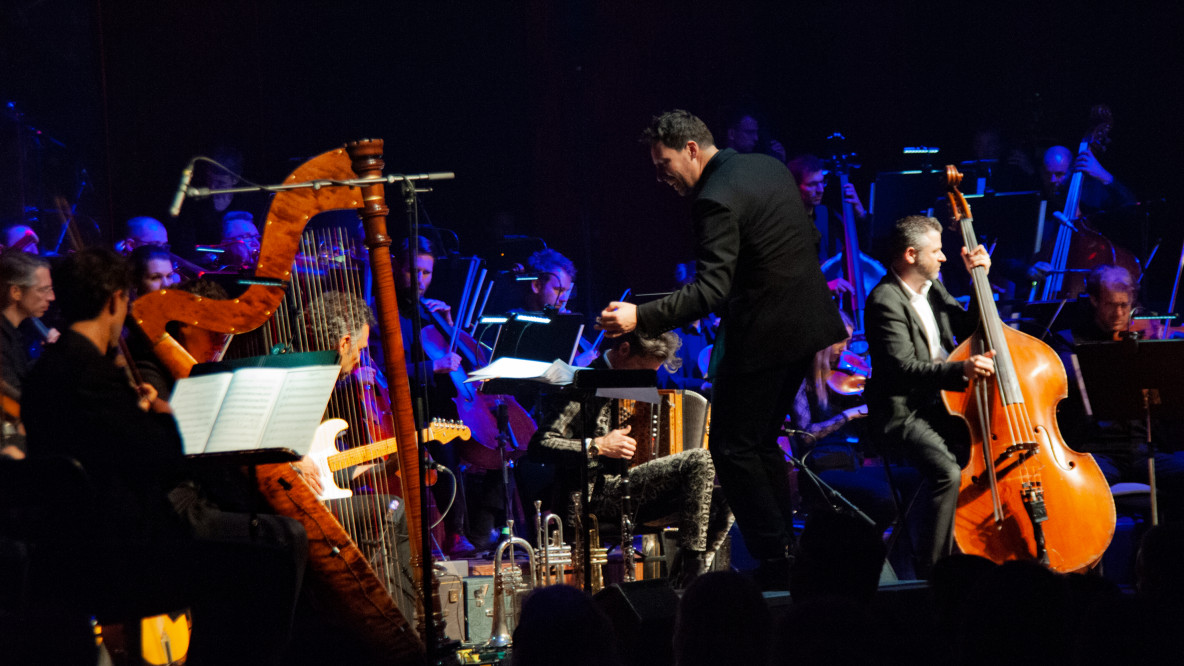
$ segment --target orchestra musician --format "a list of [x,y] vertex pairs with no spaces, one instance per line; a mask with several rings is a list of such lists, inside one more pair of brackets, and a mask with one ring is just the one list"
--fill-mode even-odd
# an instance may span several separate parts
[[764,587],[784,589],[788,584],[788,547],[792,541],[792,509],[784,457],[776,442],[779,429],[816,352],[844,338],[846,333],[818,264],[815,231],[796,192],[796,182],[783,164],[766,155],[742,155],[731,149],[719,150],[703,120],[682,109],[657,116],[643,134],[659,179],[693,200],[692,215],[698,241],[696,278],[672,295],[640,305],[613,301],[601,314],[597,323],[612,336],[636,330],[651,337],[716,311],[722,319],[712,358],[713,400],[711,455],[749,551],[761,561],[756,575]]
[[[94,512],[99,524],[90,526],[105,539],[124,540],[129,544],[105,562],[98,585],[117,589],[128,598],[175,599],[177,587],[191,606],[196,627],[189,652],[195,663],[277,663],[288,637],[307,550],[306,534],[298,522],[281,517],[223,513],[206,514],[198,523],[185,521],[169,494],[187,479],[180,436],[169,406],[147,383],[134,387],[107,354],[115,347],[127,315],[132,271],[126,259],[106,248],[89,248],[66,257],[54,272],[58,303],[67,328],[56,343],[49,346],[26,380],[22,398],[22,416],[28,431],[29,457],[64,456],[75,458],[85,469],[95,496]],[[249,537],[248,521],[257,526],[258,538]]]
[[[3,299],[0,303],[3,316],[0,320],[0,393],[19,404],[24,380],[32,367],[28,342],[20,326],[30,318],[43,316],[54,299],[53,283],[48,263],[35,255],[18,250],[9,250],[0,254],[0,287],[3,291]],[[13,415],[7,415],[13,419],[4,419],[2,437],[0,441],[0,455],[23,459],[25,451],[25,437]],[[53,333],[55,341],[57,336],[56,329]]]
[[6,225],[0,234],[4,248],[12,248],[17,247],[27,253],[35,255],[40,255],[39,244],[40,240],[35,231],[27,225],[19,223]]
[[[1064,208],[1070,181],[1074,173],[1081,172],[1085,176],[1082,180],[1080,199],[1074,217],[1105,212],[1119,212],[1135,203],[1135,197],[1131,190],[1116,179],[1099,161],[1088,148],[1075,158],[1067,147],[1057,145],[1046,149],[1039,172],[1043,193],[1050,203],[1052,210],[1060,210]],[[1046,256],[1050,254],[1055,243],[1059,226],[1054,217],[1045,222],[1040,250],[1035,256]],[[1030,274],[1034,277],[1041,277],[1051,269],[1051,265],[1046,261],[1036,261]]]
[[150,244],[137,246],[129,255],[133,269],[133,301],[136,296],[153,292],[175,284],[177,275],[173,268],[172,255],[160,245]]
[[221,246],[224,251],[217,263],[233,269],[250,270],[257,263],[261,245],[261,235],[254,221],[253,215],[246,211],[229,211],[223,218],[222,229]]
[[[821,202],[825,191],[827,174],[823,160],[813,155],[807,154],[795,157],[788,162],[787,166],[794,177],[808,215],[820,234],[818,261],[825,261],[844,249],[844,228],[842,218]],[[857,222],[866,222],[867,213],[860,200],[853,184],[848,183],[842,194],[843,200],[851,205]]]
[[169,237],[165,226],[157,219],[147,216],[137,216],[129,219],[126,224],[124,238],[116,244],[116,249],[125,254],[129,253],[138,247],[147,245],[159,247],[167,251],[169,247]]
[[[672,582],[680,590],[709,567],[733,520],[721,492],[714,484],[715,470],[710,454],[705,449],[692,449],[649,461],[628,470],[629,492],[635,504],[634,524],[671,525],[678,526],[680,551],[670,569]],[[566,498],[580,489],[581,467],[588,467],[589,512],[596,515],[601,524],[620,521],[624,471],[620,464],[632,458],[638,442],[630,435],[630,427],[614,428],[612,399],[595,398],[596,426],[586,458],[581,437],[582,402],[561,393],[544,396],[544,415],[527,451],[531,461],[556,466],[557,497]],[[601,356],[592,362],[591,368],[636,369],[656,370],[659,366],[677,367],[679,339],[671,331],[652,338],[634,332],[602,341]]]
[[[1092,454],[1110,485],[1122,482],[1148,483],[1148,459],[1152,454],[1148,448],[1146,423],[1142,419],[1111,421],[1101,420],[1086,415],[1080,391],[1070,388],[1069,397],[1062,403],[1060,423],[1066,442],[1075,450]],[[1124,267],[1103,265],[1092,270],[1086,282],[1086,292],[1089,296],[1089,313],[1067,328],[1056,332],[1052,340],[1064,359],[1067,372],[1074,373],[1077,366],[1066,359],[1080,343],[1111,341],[1127,335],[1138,301],[1139,286]],[[1155,419],[1152,424],[1156,478],[1164,517],[1168,520],[1184,520],[1184,453],[1172,436],[1164,436],[1168,424]],[[1078,386],[1071,376],[1070,387]]]
[[[935,562],[952,552],[954,516],[961,482],[961,471],[970,448],[965,422],[949,414],[940,399],[940,390],[964,390],[970,378],[993,375],[993,353],[972,356],[962,364],[945,361],[956,342],[971,334],[979,321],[974,306],[968,312],[951,296],[937,277],[946,258],[941,247],[941,224],[933,218],[913,214],[896,222],[891,237],[891,269],[869,296],[865,313],[867,335],[874,372],[866,384],[870,432],[883,433],[880,444],[889,453],[902,455],[920,473],[923,485],[918,501],[917,529],[912,531],[919,578],[927,578]],[[963,261],[968,271],[975,266],[990,267],[990,257],[981,245],[973,253],[963,250]]]
[[[404,239],[398,250],[392,253],[400,313],[400,326],[403,333],[404,354],[408,362],[408,376],[413,384],[422,377],[428,381],[429,404],[433,412],[427,418],[450,413],[446,406],[452,404],[452,383],[448,375],[462,366],[460,356],[452,351],[431,359],[411,348],[413,342],[411,313],[413,306],[413,288],[418,291],[420,304],[425,309],[424,326],[431,326],[427,313],[438,312],[450,325],[452,321],[450,306],[442,301],[423,296],[432,283],[436,257],[435,247],[428,239],[421,236],[414,239]],[[427,447],[432,459],[451,470],[456,487],[455,500],[447,483],[438,483],[430,487],[438,507],[446,507],[451,499],[453,505],[444,519],[445,541],[441,546],[442,551],[452,557],[472,556],[477,550],[468,534],[469,527],[466,482],[462,469],[462,462],[456,447],[429,442]]]
[[523,308],[527,311],[541,311],[549,307],[559,311],[564,311],[571,295],[576,273],[574,263],[556,250],[548,248],[533,253],[528,259],[527,270],[531,273],[537,274],[537,279],[529,281],[529,286],[524,293]]

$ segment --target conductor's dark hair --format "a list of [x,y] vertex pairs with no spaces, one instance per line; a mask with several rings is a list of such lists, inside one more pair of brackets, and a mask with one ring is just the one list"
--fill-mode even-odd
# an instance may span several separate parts
[[895,224],[892,232],[890,245],[891,257],[893,261],[901,258],[910,247],[920,250],[925,247],[925,236],[931,230],[941,231],[942,227],[939,221],[932,217],[920,215],[911,215],[898,220]]
[[120,292],[129,290],[132,284],[132,268],[127,259],[110,249],[102,247],[91,247],[68,256],[53,270],[56,300],[66,325],[97,318],[111,297]]
[[650,125],[642,132],[641,143],[651,146],[660,143],[665,146],[677,150],[682,150],[689,141],[694,141],[701,147],[715,146],[715,142],[713,136],[705,123],[701,119],[687,111],[680,109],[676,109],[654,117]]

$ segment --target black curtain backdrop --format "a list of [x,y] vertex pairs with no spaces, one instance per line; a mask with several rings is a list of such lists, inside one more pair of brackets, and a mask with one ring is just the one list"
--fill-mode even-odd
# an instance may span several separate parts
[[1182,97],[1176,74],[1184,60],[1179,41],[1180,9],[1168,2],[1086,9],[1078,3],[903,3],[851,0],[822,3],[745,3],[716,1],[518,0],[503,2],[408,2],[381,0],[332,3],[210,0],[10,0],[0,11],[0,101],[5,102],[0,160],[0,203],[6,218],[59,192],[73,199],[82,168],[95,183],[78,204],[111,237],[132,214],[163,216],[187,159],[225,143],[242,150],[248,179],[275,183],[304,159],[352,139],[385,138],[388,171],[455,170],[457,178],[423,199],[433,223],[459,233],[465,253],[487,246],[494,218],[513,219],[517,233],[536,234],[576,261],[580,271],[575,309],[593,313],[629,285],[641,293],[671,288],[673,264],[692,258],[686,203],[657,181],[637,134],[653,114],[678,106],[694,111],[722,135],[722,111],[737,102],[755,102],[762,114],[762,129],[793,152],[826,152],[825,136],[841,131],[865,167],[852,177],[864,198],[876,171],[896,169],[902,145],[939,145],[946,161],[968,160],[973,129],[991,124],[1038,162],[1038,151],[1053,143],[1074,145],[1087,125],[1089,106],[1104,101],[1115,110],[1113,145],[1102,161],[1143,199],[1168,198],[1153,219],[1153,233],[1165,240],[1159,262],[1170,278],[1183,237],[1175,221],[1177,158],[1184,141]]

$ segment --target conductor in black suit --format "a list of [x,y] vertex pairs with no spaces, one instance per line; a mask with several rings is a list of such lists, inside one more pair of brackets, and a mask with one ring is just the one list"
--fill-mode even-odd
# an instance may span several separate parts
[[[964,391],[971,377],[987,377],[994,373],[993,351],[959,363],[946,360],[956,344],[974,331],[978,321],[977,306],[966,310],[951,296],[938,278],[941,265],[946,259],[941,247],[941,224],[934,218],[914,214],[898,221],[893,229],[891,269],[868,297],[865,312],[866,332],[874,371],[865,388],[869,411],[869,431],[882,433],[881,445],[889,452],[900,452],[920,473],[924,482],[917,500],[921,514],[916,516],[914,537],[918,577],[926,578],[937,560],[952,552],[954,515],[969,442],[966,422],[949,414],[940,399],[940,390]],[[961,251],[968,272],[974,266],[990,267],[990,257],[981,244],[973,252]]]
[[808,218],[790,171],[773,157],[717,149],[710,131],[698,117],[680,109],[657,116],[643,134],[660,181],[671,185],[680,195],[693,197],[692,215],[697,242],[697,273],[693,281],[667,297],[641,305],[613,302],[600,314],[599,323],[610,335],[636,330],[652,337],[715,312],[722,317],[709,374],[714,380],[712,456],[720,482],[751,553],[762,561],[757,576],[765,587],[786,587],[792,527],[786,462],[775,439],[815,353],[847,336],[816,259],[817,232]]

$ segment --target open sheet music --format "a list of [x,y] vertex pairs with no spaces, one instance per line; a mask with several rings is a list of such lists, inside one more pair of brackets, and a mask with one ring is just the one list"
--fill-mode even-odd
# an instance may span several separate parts
[[335,364],[285,368],[241,368],[234,371],[181,379],[177,383],[170,401],[184,445],[184,454],[215,453],[270,448],[290,448],[303,456],[309,450],[341,368]]

